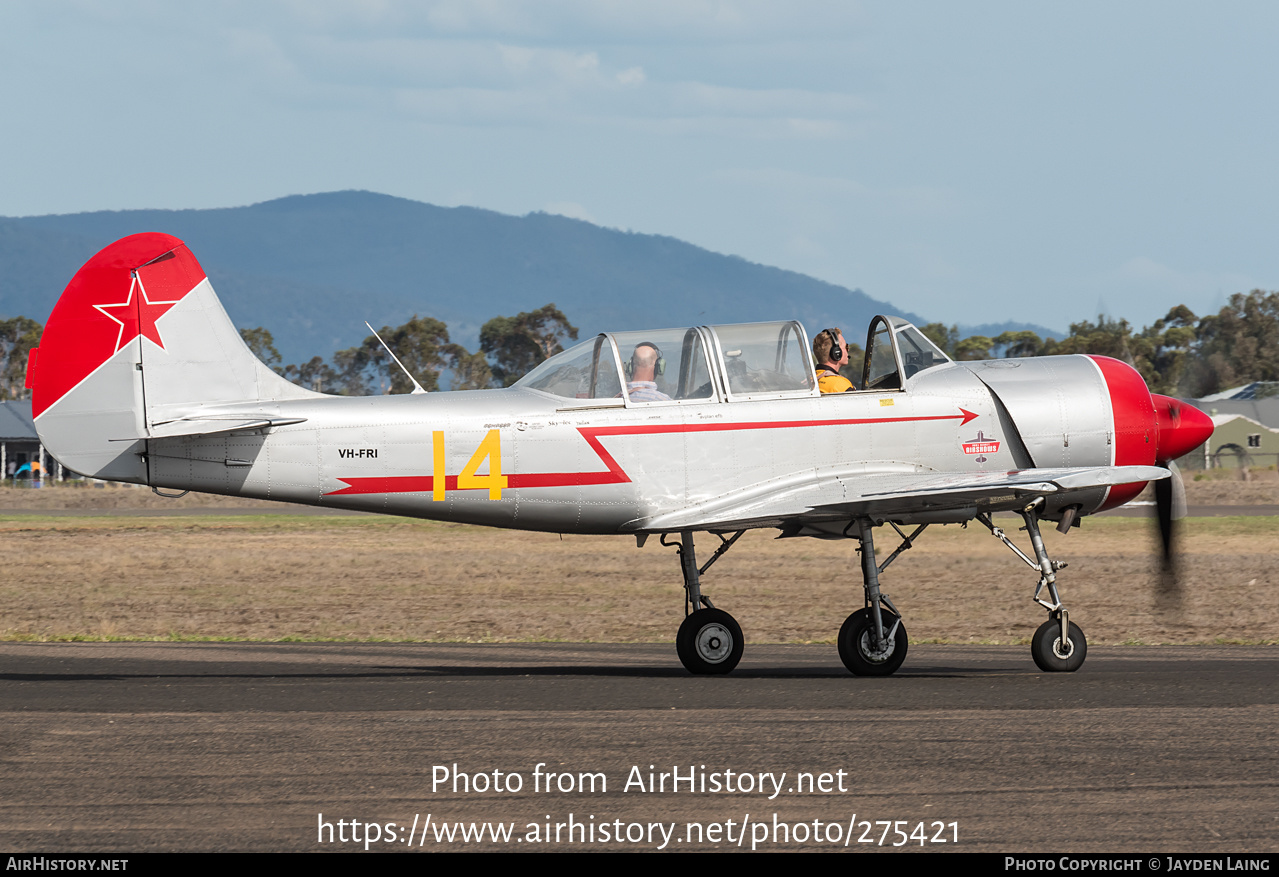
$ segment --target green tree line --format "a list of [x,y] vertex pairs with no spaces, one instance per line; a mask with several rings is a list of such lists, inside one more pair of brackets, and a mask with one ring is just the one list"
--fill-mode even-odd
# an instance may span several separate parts
[[[512,317],[500,316],[489,320],[481,329],[479,350],[472,352],[450,340],[446,324],[436,319],[416,316],[400,326],[384,326],[377,332],[425,390],[436,391],[445,372],[450,389],[477,389],[508,386],[545,359],[564,350],[563,342],[577,340],[579,331],[553,303]],[[368,336],[357,346],[336,352],[329,360],[317,355],[303,364],[284,364],[270,331],[262,327],[241,329],[239,333],[253,353],[266,365],[289,380],[319,392],[342,395],[363,395],[410,392],[413,385],[373,334]],[[0,400],[26,399],[31,393],[25,387],[26,364],[30,350],[38,346],[43,326],[34,320],[22,316],[0,321]]]
[[1199,318],[1185,305],[1178,305],[1150,326],[1136,331],[1128,321],[1100,316],[1095,320],[1071,324],[1069,336],[1061,340],[1043,339],[1031,331],[1006,332],[996,337],[972,336],[960,339],[956,327],[933,323],[919,328],[953,359],[962,360],[1071,354],[1098,354],[1120,359],[1136,368],[1154,392],[1194,399],[1252,381],[1279,381],[1279,292],[1254,291],[1234,294],[1218,313]]
[[[1233,295],[1218,313],[1200,317],[1181,304],[1152,325],[1137,331],[1126,320],[1104,317],[1072,324],[1066,339],[1045,339],[1030,331],[1006,332],[996,337],[974,336],[960,338],[957,327],[935,322],[919,328],[952,358],[962,360],[1086,353],[1110,356],[1135,366],[1155,393],[1195,398],[1253,381],[1279,381],[1279,292],[1252,291]],[[537,310],[487,321],[481,329],[479,349],[472,353],[450,339],[446,324],[433,318],[415,316],[401,326],[384,326],[377,332],[427,391],[438,390],[444,374],[451,389],[476,389],[508,386],[578,336],[578,331],[553,303]],[[335,353],[328,361],[319,355],[302,364],[283,364],[270,331],[259,327],[241,330],[242,338],[262,361],[289,380],[320,392],[349,395],[409,392],[413,386],[372,334],[359,345]],[[20,316],[0,321],[0,400],[29,398],[24,385],[28,351],[39,344],[41,324]]]
[[[271,333],[263,327],[240,330],[245,342],[264,363],[288,379],[316,391],[342,395],[362,395],[410,392],[413,388],[404,368],[429,392],[438,390],[446,371],[449,389],[458,390],[509,386],[542,361],[563,350],[564,340],[577,340],[578,330],[553,303],[536,310],[511,317],[499,316],[487,321],[481,329],[479,350],[472,352],[451,341],[445,322],[415,315],[401,326],[385,326],[365,338],[359,346],[337,351],[328,362],[320,355],[301,365],[283,365]],[[405,366],[401,370],[386,348]]]
[[0,320],[0,400],[24,399],[29,397],[30,391],[25,388],[26,367],[29,351],[38,346],[43,326],[37,322],[23,316],[18,316],[7,320]]

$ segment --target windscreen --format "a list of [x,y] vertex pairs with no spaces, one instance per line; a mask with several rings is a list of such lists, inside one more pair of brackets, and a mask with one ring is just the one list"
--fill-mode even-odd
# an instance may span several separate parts
[[569,399],[585,399],[620,398],[621,390],[611,346],[602,334],[596,338],[568,349],[546,360],[516,382],[514,386],[538,390]]
[[910,324],[897,330],[897,335],[907,379],[924,370],[950,361],[948,357],[920,331]]

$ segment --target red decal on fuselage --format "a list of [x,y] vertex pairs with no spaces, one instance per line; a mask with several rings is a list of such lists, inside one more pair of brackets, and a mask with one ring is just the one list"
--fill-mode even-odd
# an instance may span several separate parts
[[997,441],[987,441],[985,442],[967,442],[962,444],[963,451],[967,455],[990,454],[997,453],[1001,443]]
[[[602,472],[591,472],[506,474],[508,489],[609,485],[629,483],[631,479],[603,445],[599,438],[623,435],[644,435],[754,430],[952,420],[966,423],[980,415],[960,408],[961,414],[953,415],[797,421],[776,421],[733,423],[651,424],[602,427],[578,427],[579,432],[608,469]],[[348,487],[329,492],[326,496],[431,492],[434,487],[434,476],[372,476],[368,477],[339,477]],[[446,491],[456,490],[456,476],[448,475],[446,479]]]

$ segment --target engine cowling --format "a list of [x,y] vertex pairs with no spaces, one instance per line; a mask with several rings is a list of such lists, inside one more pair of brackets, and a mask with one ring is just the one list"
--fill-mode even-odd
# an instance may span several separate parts
[[[1211,419],[1194,407],[1162,395],[1151,394],[1140,374],[1128,364],[1109,357],[1075,355],[1018,359],[1002,359],[965,363],[1006,409],[1035,468],[1094,466],[1167,465],[1207,440],[1213,429]],[[1099,493],[1093,508],[1081,508],[1084,514],[1115,507],[1132,499],[1145,487],[1145,482],[1115,486]],[[1049,517],[1055,511],[1049,502]]]

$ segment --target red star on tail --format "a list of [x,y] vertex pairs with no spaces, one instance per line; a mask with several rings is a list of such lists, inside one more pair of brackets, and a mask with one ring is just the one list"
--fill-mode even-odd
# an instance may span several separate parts
[[[155,322],[178,301],[153,302],[149,300],[138,276],[134,273],[127,300],[122,303],[103,305],[93,305],[96,309],[119,325],[115,352],[138,336],[146,337],[163,350],[164,346]],[[141,291],[141,300],[135,304],[134,299],[135,290]]]

